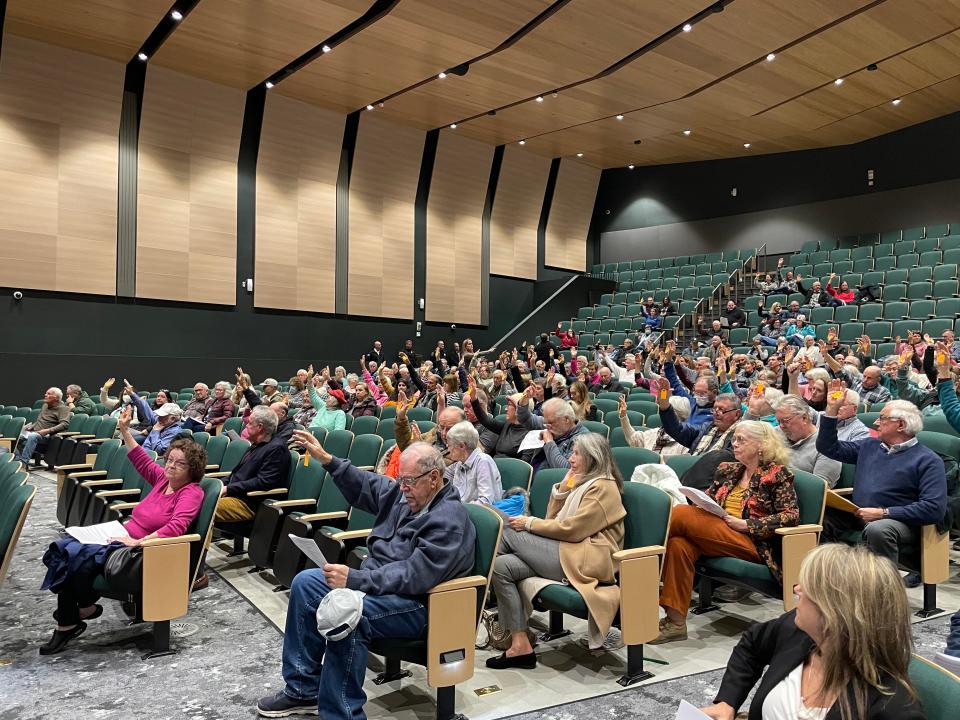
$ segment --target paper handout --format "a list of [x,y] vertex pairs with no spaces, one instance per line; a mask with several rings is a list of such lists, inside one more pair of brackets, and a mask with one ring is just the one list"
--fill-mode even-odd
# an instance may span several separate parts
[[324,564],[329,564],[329,562],[322,553],[314,541],[310,539],[289,534],[288,536],[292,543],[306,555],[318,568],[323,568]]
[[827,490],[826,503],[827,506],[837,510],[852,513],[856,513],[860,508],[845,497],[831,490]]
[[678,491],[685,496],[697,506],[719,517],[723,517],[728,514],[715,500],[702,491],[696,488],[685,486],[681,486]]
[[685,700],[681,700],[675,719],[676,720],[710,720],[709,716],[704,713],[694,706]]
[[518,452],[521,452],[529,449],[542,448],[545,442],[541,439],[540,430],[534,430],[527,433],[524,437],[519,447]]
[[129,534],[120,522],[115,520],[110,522],[89,526],[73,526],[66,528],[66,533],[83,544],[109,545],[111,537],[127,537]]

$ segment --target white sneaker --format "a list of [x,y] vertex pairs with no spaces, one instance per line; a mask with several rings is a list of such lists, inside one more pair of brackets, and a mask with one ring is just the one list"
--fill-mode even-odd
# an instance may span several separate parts
[[934,662],[935,662],[945,669],[956,675],[960,676],[960,657],[959,657],[939,652],[935,654]]
[[607,634],[602,646],[595,648],[591,648],[589,644],[589,638],[585,637],[578,638],[578,644],[587,649],[594,654],[598,655],[603,653],[620,649],[625,646],[621,632],[618,628],[612,627]]

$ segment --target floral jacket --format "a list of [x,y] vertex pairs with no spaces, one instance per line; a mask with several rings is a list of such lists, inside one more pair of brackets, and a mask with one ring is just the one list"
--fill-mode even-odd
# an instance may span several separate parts
[[[747,521],[747,534],[754,541],[758,553],[778,582],[782,582],[782,571],[780,567],[780,544],[775,533],[776,528],[797,525],[799,518],[799,507],[794,485],[794,474],[785,466],[774,464],[761,467],[751,478],[743,498],[743,510],[741,518]],[[719,463],[713,483],[707,492],[722,507],[728,493],[741,479],[744,467],[738,462]]]

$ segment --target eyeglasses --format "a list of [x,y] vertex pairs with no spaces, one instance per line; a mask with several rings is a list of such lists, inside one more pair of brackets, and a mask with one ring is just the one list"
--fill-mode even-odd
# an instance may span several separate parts
[[877,417],[875,422],[888,421],[898,421],[901,419],[896,417],[884,416],[881,415]]
[[176,469],[183,469],[188,467],[188,463],[185,461],[176,460],[174,461],[167,461],[164,466]]
[[714,407],[712,411],[714,415],[724,415],[728,413],[737,411],[740,408],[732,408],[725,410],[718,407]]
[[414,477],[398,477],[397,481],[400,486],[403,487],[409,488],[417,484],[418,481],[423,477],[430,474],[433,470],[429,470],[419,475]]

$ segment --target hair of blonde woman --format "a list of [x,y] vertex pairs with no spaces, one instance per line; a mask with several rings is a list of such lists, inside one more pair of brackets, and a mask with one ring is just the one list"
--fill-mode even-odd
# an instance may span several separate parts
[[[578,380],[571,384],[568,391],[569,401],[578,420],[585,420],[590,414],[593,407],[589,397],[587,385],[583,382]],[[573,400],[573,393],[574,389],[583,398],[582,402],[577,402]]]
[[[913,646],[908,602],[899,572],[888,559],[874,554],[862,546],[851,547],[840,543],[827,543],[817,547],[806,556],[799,569],[799,582],[803,595],[818,609],[822,624],[823,640],[819,648],[823,661],[823,696],[838,696],[843,720],[867,717],[867,690],[872,687],[886,695],[892,695],[900,683],[916,699],[916,693],[910,681],[908,672]],[[885,678],[890,678],[893,683],[885,684]],[[852,703],[848,688],[852,688]]]
[[830,377],[828,372],[823,368],[816,367],[818,368],[812,368],[804,373],[808,381],[822,381],[828,385],[830,381]]
[[782,307],[780,302],[774,302],[771,307],[770,311],[771,313],[776,312],[782,311]]
[[614,460],[608,440],[598,433],[589,432],[575,435],[574,444],[584,468],[581,477],[585,480],[600,478],[614,480],[622,493],[623,479],[618,467]]
[[444,390],[449,393],[454,393],[459,391],[460,387],[458,374],[448,374],[443,377],[443,382]]
[[[235,387],[231,396],[231,401],[235,404],[239,404],[244,398],[243,391],[239,383]],[[250,375],[244,372],[241,377],[245,385],[249,387],[252,386],[252,379]],[[221,383],[217,383],[218,388]]]
[[759,465],[764,466],[773,464],[789,466],[791,457],[789,451],[774,428],[768,422],[741,420],[736,427],[735,434],[745,435],[759,444]]

